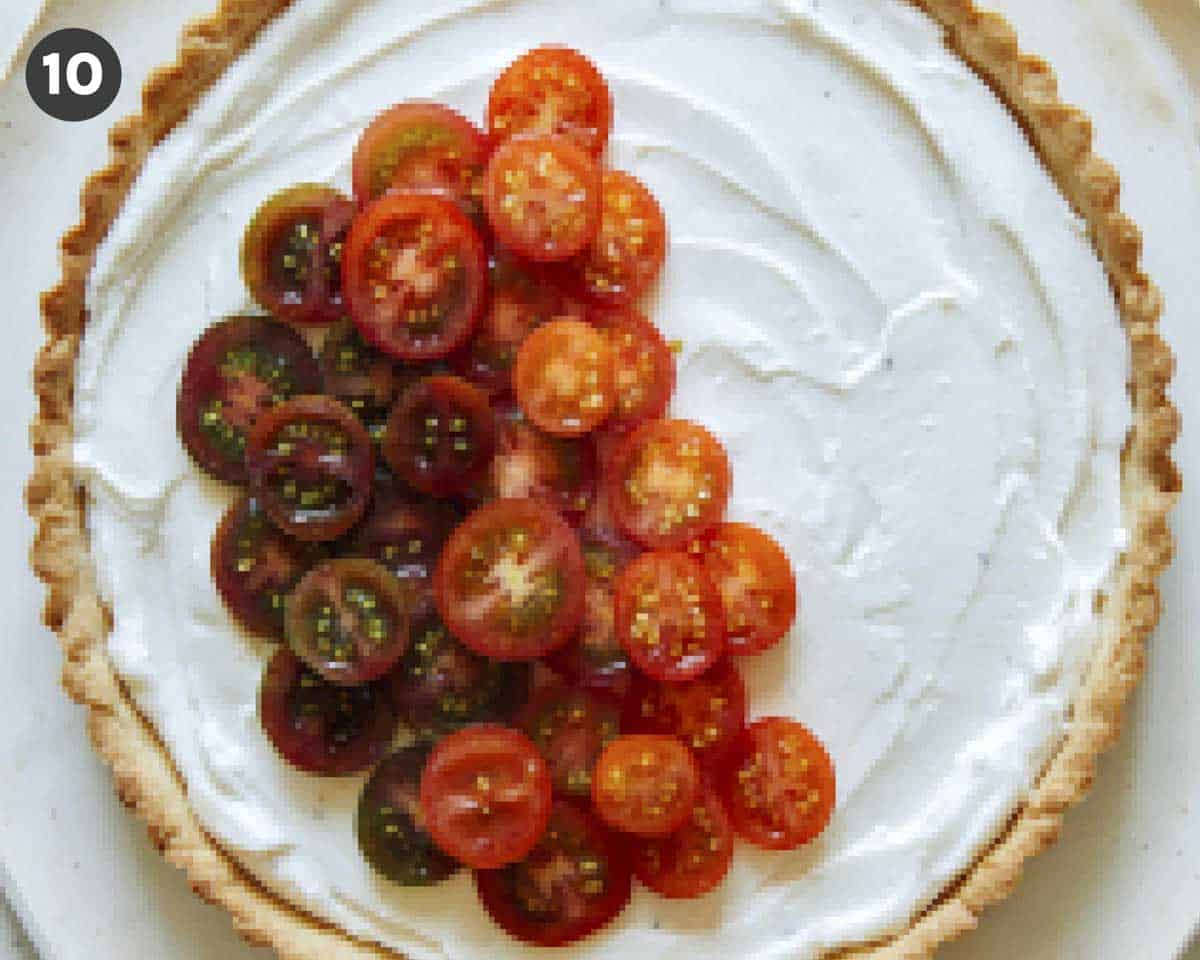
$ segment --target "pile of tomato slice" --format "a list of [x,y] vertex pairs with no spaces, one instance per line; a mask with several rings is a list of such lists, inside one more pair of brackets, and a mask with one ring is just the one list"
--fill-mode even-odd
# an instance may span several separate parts
[[820,834],[831,817],[835,790],[832,760],[808,728],[784,717],[749,721],[737,658],[767,650],[788,634],[796,614],[796,582],[785,551],[761,529],[724,520],[732,472],[722,444],[700,424],[666,417],[675,379],[673,349],[636,305],[662,270],[667,241],[663,211],[644,183],[600,163],[613,118],[609,87],[587,57],[563,47],[540,47],[514,61],[491,88],[485,132],[444,105],[404,102],[380,114],[361,135],[353,159],[353,198],[324,185],[300,184],[267,199],[246,229],[241,251],[244,279],[266,315],[230,317],[205,330],[190,351],[177,398],[178,433],[197,464],[218,479],[246,488],[217,527],[211,551],[212,577],[231,615],[250,633],[283,642],[265,667],[260,696],[261,726],[284,761],[317,775],[370,771],[355,824],[365,861],[396,884],[428,886],[470,866],[484,907],[511,935],[539,945],[568,944],[609,922],[628,901],[634,877],[667,898],[697,897],[717,887],[730,867],[735,834],[767,849],[793,849]]

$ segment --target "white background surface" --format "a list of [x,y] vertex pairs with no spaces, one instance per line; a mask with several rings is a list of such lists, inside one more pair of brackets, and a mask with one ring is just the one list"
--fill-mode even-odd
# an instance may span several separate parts
[[[108,772],[88,747],[83,714],[60,690],[58,646],[39,621],[42,592],[25,563],[32,531],[19,493],[32,463],[24,433],[34,411],[29,372],[40,338],[36,296],[57,278],[55,240],[78,217],[77,193],[84,176],[105,161],[105,132],[117,118],[135,109],[142,82],[152,66],[171,59],[180,24],[210,7],[210,0],[52,0],[25,40],[64,26],[91,27],[110,39],[123,62],[124,82],[116,102],[103,116],[80,124],[59,123],[39,113],[26,94],[22,73],[31,42],[16,51],[13,74],[0,82],[0,281],[6,337],[0,358],[0,588],[6,622],[0,640],[0,879],[44,960],[131,957],[171,960],[265,960],[268,954],[240,943],[224,914],[197,901],[181,874],[165,864],[149,844],[143,827],[116,802]],[[1175,565],[1164,580],[1164,620],[1150,647],[1147,677],[1132,701],[1122,742],[1102,761],[1093,798],[1069,815],[1061,844],[1030,863],[1015,896],[986,914],[978,932],[939,953],[940,960],[1117,960],[1170,960],[1178,955],[1200,913],[1200,691],[1191,631],[1200,619],[1200,591],[1195,588],[1200,541],[1200,499],[1187,492],[1173,522],[1179,542]],[[1122,172],[1125,208],[1146,231],[1145,266],[1167,293],[1166,333],[1181,359],[1174,395],[1189,425],[1200,421],[1200,7],[1197,0],[990,0],[1016,24],[1025,49],[1048,57],[1058,72],[1064,98],[1086,108],[1096,120],[1098,148]],[[0,78],[37,6],[32,0],[1,0]],[[1186,431],[1176,455],[1185,475],[1200,485],[1200,446]],[[0,957],[26,955],[0,910]]]

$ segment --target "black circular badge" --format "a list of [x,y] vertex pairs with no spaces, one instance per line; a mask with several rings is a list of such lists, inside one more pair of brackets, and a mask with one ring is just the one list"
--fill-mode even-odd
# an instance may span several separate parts
[[93,31],[77,28],[66,28],[49,33],[36,44],[26,64],[25,77],[28,90],[35,103],[47,114],[63,121],[83,121],[97,116],[111,105],[121,86],[121,65],[116,52],[106,39]]

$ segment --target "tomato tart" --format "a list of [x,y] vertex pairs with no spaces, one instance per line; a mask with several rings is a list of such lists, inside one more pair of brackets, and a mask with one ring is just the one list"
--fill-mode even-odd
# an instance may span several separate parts
[[178,61],[148,82],[141,112],[112,129],[113,162],[84,185],[82,222],[63,239],[63,279],[42,301],[48,340],[36,363],[33,566],[48,585],[46,620],[64,642],[66,690],[90,709],[93,740],[161,850],[248,938],[286,957],[515,958],[535,945],[602,956],[927,956],[1010,890],[1024,859],[1055,839],[1065,807],[1083,797],[1139,672],[1171,543],[1166,517],[1181,485],[1169,455],[1179,424],[1166,395],[1174,360],[1156,331],[1161,298],[1140,267],[1140,233],[1119,210],[1117,172],[1092,153],[1090,120],[1059,101],[1051,68],[1021,53],[1007,23],[966,0],[852,0],[837,4],[654,3],[513,3],[300,0],[225,4],[184,32]]

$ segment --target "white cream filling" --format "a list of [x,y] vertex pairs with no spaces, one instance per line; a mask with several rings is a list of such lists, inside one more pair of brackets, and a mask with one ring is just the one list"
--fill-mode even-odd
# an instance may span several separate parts
[[292,772],[275,754],[258,727],[255,698],[266,649],[233,626],[209,580],[209,537],[233,494],[192,467],[174,432],[174,395],[188,345],[211,321],[252,307],[238,273],[238,239],[253,208],[275,189],[299,180],[327,180],[348,189],[350,153],[358,133],[376,111],[401,98],[439,98],[481,119],[489,81],[517,52],[542,41],[570,42],[594,57],[612,84],[616,111],[610,162],[642,177],[662,200],[672,235],[666,273],[650,312],[667,336],[684,341],[674,413],[704,422],[727,444],[736,473],[730,514],[773,531],[793,557],[802,601],[797,629],[778,649],[745,664],[754,714],[793,714],[822,735],[839,767],[839,807],[829,831],[811,847],[786,855],[740,847],[727,883],[700,902],[670,903],[640,890],[617,923],[569,952],[590,957],[800,958],[897,930],[972,860],[1020,801],[1069,723],[1067,708],[1096,635],[1090,605],[1122,546],[1118,455],[1128,421],[1127,350],[1106,279],[1079,224],[1032,155],[1014,122],[922,14],[901,0],[613,0],[600,4],[554,0],[298,0],[151,157],[99,254],[87,297],[92,317],[77,373],[78,462],[87,470],[93,550],[115,622],[108,650],[136,699],[169,744],[201,821],[265,885],[342,928],[423,958],[506,958],[526,953],[485,919],[466,872],[432,891],[391,887],[374,876],[357,852],[350,823],[361,779],[327,780]]

